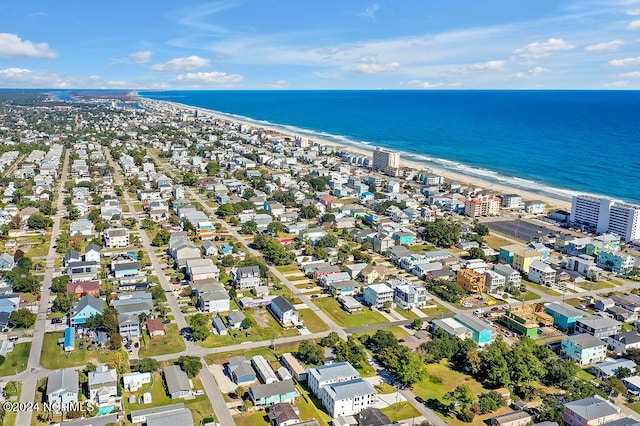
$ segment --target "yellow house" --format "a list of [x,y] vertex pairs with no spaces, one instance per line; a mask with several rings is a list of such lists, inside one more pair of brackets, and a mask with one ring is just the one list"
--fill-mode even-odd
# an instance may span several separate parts
[[513,268],[523,273],[528,274],[531,263],[536,260],[541,260],[541,254],[535,250],[525,249],[514,253],[513,258]]

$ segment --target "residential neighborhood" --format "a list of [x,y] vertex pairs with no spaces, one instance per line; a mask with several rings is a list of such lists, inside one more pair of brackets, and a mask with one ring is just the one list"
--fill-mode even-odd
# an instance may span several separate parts
[[[3,404],[0,419],[7,425],[70,424],[368,425],[553,424],[640,425],[640,378],[636,367],[640,362],[640,263],[636,235],[621,224],[595,229],[584,207],[591,200],[574,197],[572,212],[562,216],[555,206],[454,181],[429,170],[401,167],[398,153],[377,149],[368,157],[351,148],[257,126],[170,103],[137,98],[125,107],[88,96],[68,103],[44,94],[0,104],[1,173],[0,234],[0,398],[7,402],[30,402],[37,410],[11,410],[22,405]],[[608,204],[640,217],[640,206]]]

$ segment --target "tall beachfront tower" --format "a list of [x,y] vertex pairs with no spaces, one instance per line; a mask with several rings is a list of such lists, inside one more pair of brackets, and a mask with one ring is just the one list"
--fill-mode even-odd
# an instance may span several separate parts
[[574,224],[585,225],[599,233],[614,233],[621,237],[625,241],[640,239],[640,206],[625,203],[607,198],[603,198],[586,195],[573,196],[570,223]]
[[372,169],[382,171],[384,172],[390,169],[400,169],[400,156],[398,152],[385,150],[380,148],[376,148],[373,153]]

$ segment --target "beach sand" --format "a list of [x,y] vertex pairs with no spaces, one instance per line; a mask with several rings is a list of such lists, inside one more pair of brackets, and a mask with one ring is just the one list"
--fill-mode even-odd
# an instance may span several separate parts
[[[569,201],[555,198],[499,183],[492,182],[473,176],[466,175],[404,159],[401,153],[401,166],[419,170],[417,171],[428,169],[450,181],[458,181],[462,186],[493,191],[496,195],[503,194],[519,194],[523,200],[539,200],[545,202],[548,208],[570,210],[571,206]],[[203,114],[219,119],[246,125],[254,129],[266,129],[293,138],[299,136],[307,139],[311,142],[318,142],[330,146],[339,147],[359,154],[371,156],[374,148],[370,150],[351,145],[341,144],[321,138],[311,137],[268,125],[263,125],[229,116],[221,112],[168,101],[163,101],[144,98],[145,100],[167,104],[178,109],[192,111],[196,109]]]

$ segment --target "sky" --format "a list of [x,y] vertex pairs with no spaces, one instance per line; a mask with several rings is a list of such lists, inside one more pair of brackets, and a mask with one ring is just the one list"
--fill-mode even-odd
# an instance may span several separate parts
[[311,89],[618,89],[640,89],[640,0],[227,0],[208,2],[155,0],[65,1],[36,0],[4,2],[0,16],[0,88],[102,88],[149,90],[217,89],[284,90]]

